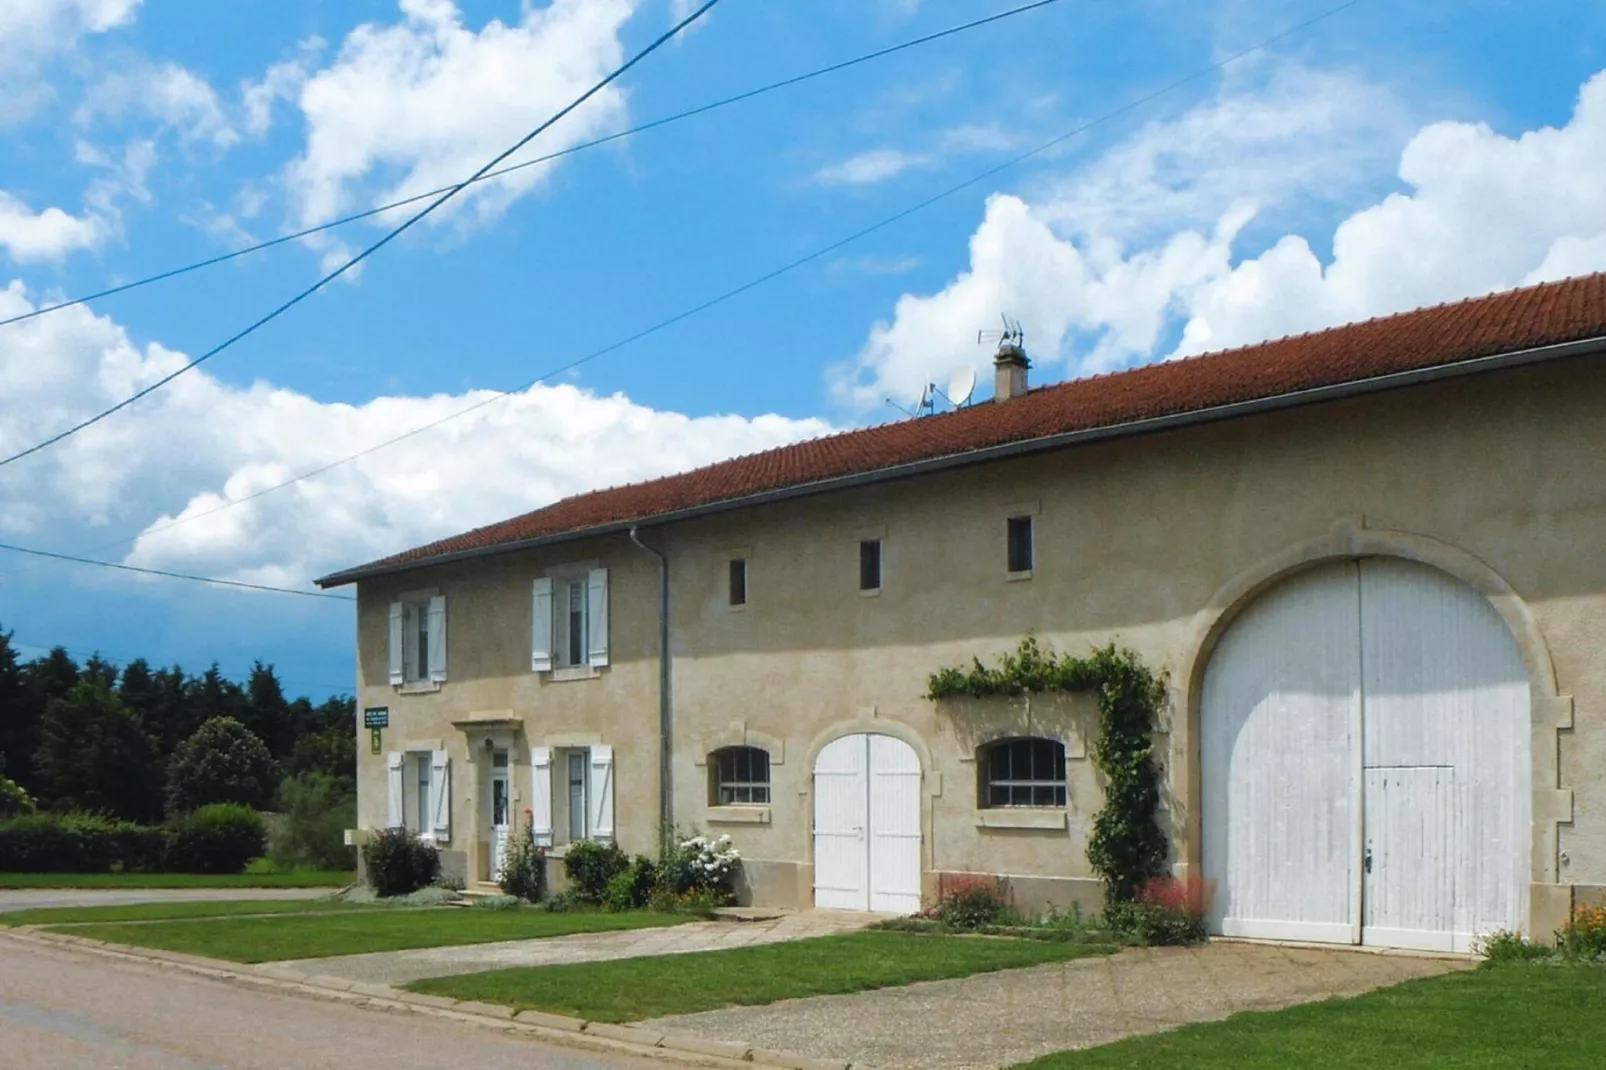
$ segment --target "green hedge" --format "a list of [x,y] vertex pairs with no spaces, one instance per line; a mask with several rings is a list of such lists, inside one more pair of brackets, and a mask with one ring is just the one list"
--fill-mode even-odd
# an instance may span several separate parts
[[[89,813],[37,813],[0,820],[0,871],[65,873],[166,872],[238,873],[249,860],[263,853],[264,836],[261,816],[246,807],[207,807],[174,826],[146,826]],[[201,817],[213,809],[226,809],[231,813]]]

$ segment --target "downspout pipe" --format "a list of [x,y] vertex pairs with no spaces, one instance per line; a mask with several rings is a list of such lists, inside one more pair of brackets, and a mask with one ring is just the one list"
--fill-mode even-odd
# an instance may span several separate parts
[[674,826],[673,791],[673,713],[669,635],[669,562],[666,554],[641,541],[638,526],[632,525],[627,533],[635,546],[657,557],[659,568],[658,634],[659,689],[660,839],[660,848],[667,848]]

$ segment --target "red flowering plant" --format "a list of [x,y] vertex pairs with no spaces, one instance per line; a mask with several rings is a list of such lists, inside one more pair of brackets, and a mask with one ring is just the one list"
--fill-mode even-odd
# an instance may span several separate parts
[[945,927],[966,930],[973,930],[1007,921],[1012,912],[1010,904],[1011,894],[1008,882],[999,877],[969,874],[943,875],[939,884],[939,897],[935,904],[926,906],[920,913],[919,917],[937,921]]
[[1109,905],[1107,919],[1112,927],[1145,945],[1191,944],[1204,940],[1206,935],[1205,921],[1208,916],[1214,892],[1214,882],[1196,875],[1183,878],[1164,876],[1152,877],[1141,885],[1134,900]]

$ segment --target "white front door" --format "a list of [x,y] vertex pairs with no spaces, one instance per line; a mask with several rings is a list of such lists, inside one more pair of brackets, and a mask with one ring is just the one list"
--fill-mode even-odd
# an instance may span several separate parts
[[511,830],[511,783],[508,750],[497,749],[493,752],[491,778],[490,849],[491,865],[490,880],[499,880],[506,862],[508,843]]
[[1223,934],[1468,952],[1478,934],[1527,926],[1531,819],[1529,685],[1519,650],[1503,620],[1483,595],[1441,572],[1402,559],[1372,558],[1314,568],[1272,588],[1244,611],[1225,631],[1204,674],[1200,738],[1203,869],[1216,883],[1212,928]]
[[912,913],[920,908],[921,772],[918,757],[908,743],[880,734],[854,734],[834,740],[821,750],[814,768],[815,810],[814,836],[815,905],[820,908]]

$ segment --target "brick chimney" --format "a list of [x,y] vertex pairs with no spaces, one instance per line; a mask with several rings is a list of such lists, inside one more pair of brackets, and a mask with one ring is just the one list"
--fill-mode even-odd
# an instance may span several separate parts
[[1007,336],[1000,343],[994,360],[995,372],[995,382],[994,401],[1001,402],[1024,395],[1028,392],[1027,371],[1029,367],[1029,362],[1022,344]]

